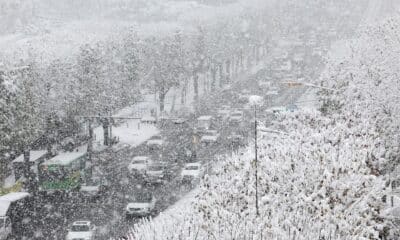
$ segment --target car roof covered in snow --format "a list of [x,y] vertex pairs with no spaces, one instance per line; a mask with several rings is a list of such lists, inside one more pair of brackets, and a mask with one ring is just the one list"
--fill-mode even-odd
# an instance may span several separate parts
[[199,162],[195,162],[193,163],[189,163],[185,164],[185,167],[196,166],[201,166],[201,163]]
[[[30,157],[29,161],[32,162],[33,162],[45,156],[47,152],[46,150],[38,150],[36,151],[30,151]],[[17,157],[17,158],[13,160],[13,163],[18,162],[23,162],[24,160],[24,155],[22,154]]]
[[211,120],[212,118],[212,116],[208,115],[203,115],[205,116],[201,116],[197,119],[200,120],[204,120],[202,121],[207,120]]
[[24,198],[30,196],[30,194],[26,192],[13,192],[2,196],[0,196],[0,201],[6,201],[13,202]]
[[74,221],[72,225],[86,225],[86,226],[91,224],[91,222],[89,221],[75,221],[75,223]]
[[137,160],[149,160],[150,159],[149,156],[136,156],[135,157],[134,156],[132,160],[134,161]]
[[86,152],[65,152],[67,153],[62,153],[50,159],[43,164],[46,165],[50,165],[54,164],[63,165],[67,165],[71,163],[73,161],[86,155]]
[[141,118],[141,121],[156,121],[156,118],[151,116],[145,116]]

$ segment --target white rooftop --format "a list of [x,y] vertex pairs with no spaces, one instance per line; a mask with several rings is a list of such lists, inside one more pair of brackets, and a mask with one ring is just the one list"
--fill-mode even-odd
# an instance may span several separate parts
[[147,160],[150,158],[147,156],[136,156],[131,160]]
[[0,197],[0,202],[4,201],[13,202],[24,198],[30,196],[30,194],[26,192],[12,192],[14,193],[9,193],[5,195],[1,196]]
[[[36,151],[30,151],[30,157],[29,161],[32,162],[36,161],[37,160],[45,155],[46,155],[47,151],[45,150],[38,150]],[[22,153],[21,155],[17,157],[17,158],[12,161],[14,162],[23,162],[24,160],[24,156]]]
[[201,121],[207,120],[207,121],[212,119],[212,116],[208,115],[204,115],[206,116],[201,116],[197,119]]
[[196,162],[192,163],[188,163],[185,165],[186,167],[195,166],[201,166],[201,163],[199,162]]
[[8,201],[0,201],[0,217],[1,217],[6,215],[8,210],[11,203]]
[[73,225],[89,225],[92,223],[89,221],[77,221],[73,222]]
[[86,156],[86,152],[64,152],[66,153],[62,153],[45,162],[44,164],[49,165],[53,164],[66,165],[70,164],[72,161],[84,156],[85,154]]
[[141,118],[141,121],[155,121],[156,120],[155,117],[149,116],[145,116]]

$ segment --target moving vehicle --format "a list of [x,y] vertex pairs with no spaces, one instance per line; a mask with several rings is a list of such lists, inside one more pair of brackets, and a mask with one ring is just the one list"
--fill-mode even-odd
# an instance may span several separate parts
[[164,144],[164,141],[161,135],[157,134],[159,135],[155,135],[150,138],[146,143],[147,146],[151,148],[160,147]]
[[167,165],[164,163],[154,163],[150,165],[149,165],[147,171],[146,169],[145,175],[144,177],[146,182],[152,184],[161,184],[165,182],[169,175]]
[[133,200],[127,204],[126,211],[125,209],[126,218],[135,217],[145,217],[150,215],[154,212],[156,203],[157,201],[155,197],[150,193],[140,193],[135,196]]
[[94,200],[95,200],[105,195],[105,194],[108,190],[110,186],[108,181],[105,178],[101,177],[92,177],[91,182],[89,183],[83,183],[80,188],[79,190],[83,197],[87,199]]
[[85,162],[87,158],[87,152],[66,152],[58,155],[40,164],[39,169],[39,190],[43,192],[66,191],[77,190],[82,185],[85,173]]
[[70,229],[68,231],[66,238],[66,240],[93,240],[95,239],[95,235],[96,227],[89,221],[74,221]]
[[152,164],[152,161],[150,157],[148,156],[138,156],[134,157],[128,166],[128,171],[129,169],[130,174],[135,175],[141,174],[141,175],[145,173],[148,168],[148,166]]
[[286,108],[284,107],[273,107],[266,110],[266,112],[267,116],[271,115],[272,116],[276,116],[274,115],[278,114],[282,113],[286,111]]
[[233,123],[239,123],[243,121],[243,115],[244,117],[243,111],[237,110],[233,112],[232,112],[229,118],[230,122]]
[[217,117],[223,120],[225,120],[229,117],[230,113],[231,110],[229,106],[225,105],[223,105],[217,112]]
[[212,116],[208,115],[203,115],[205,116],[200,116],[197,120],[197,127],[200,129],[204,130],[208,130],[211,126],[212,120]]
[[202,177],[203,173],[203,171],[202,166],[200,162],[196,162],[194,163],[187,163],[181,173],[181,179],[183,183],[193,183],[193,181],[197,181]]
[[272,85],[272,82],[271,81],[263,80],[261,81],[259,81],[258,84],[260,88],[267,89]]
[[290,104],[286,106],[286,110],[290,112],[294,112],[298,110],[299,109],[297,105],[293,104]]
[[12,234],[16,234],[24,236],[29,224],[22,220],[31,218],[33,214],[33,202],[32,198],[30,194],[25,192],[12,192],[14,193],[9,193],[0,197],[0,240],[5,240],[12,236]]
[[219,134],[216,130],[206,130],[203,135],[200,139],[200,142],[204,144],[216,143],[218,140],[220,135]]

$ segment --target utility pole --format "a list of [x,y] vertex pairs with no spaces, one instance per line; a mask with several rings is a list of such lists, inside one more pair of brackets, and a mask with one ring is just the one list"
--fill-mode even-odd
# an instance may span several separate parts
[[88,118],[88,122],[89,138],[87,148],[87,164],[90,166],[85,166],[86,172],[86,180],[87,182],[91,182],[92,178],[92,162],[93,144],[93,132],[92,123],[92,119]]
[[256,211],[256,215],[259,216],[258,196],[258,158],[257,135],[257,106],[255,103],[254,108],[254,114],[255,120],[254,124],[255,128],[255,136],[254,134],[255,140],[255,189]]

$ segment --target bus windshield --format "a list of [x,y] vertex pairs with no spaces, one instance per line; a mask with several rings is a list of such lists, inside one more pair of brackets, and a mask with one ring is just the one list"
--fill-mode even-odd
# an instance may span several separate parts
[[65,180],[69,177],[70,173],[70,171],[68,168],[62,167],[51,167],[44,166],[42,169],[41,180],[44,181],[61,181]]
[[71,231],[74,232],[86,232],[90,230],[89,226],[85,225],[74,225],[71,227]]

